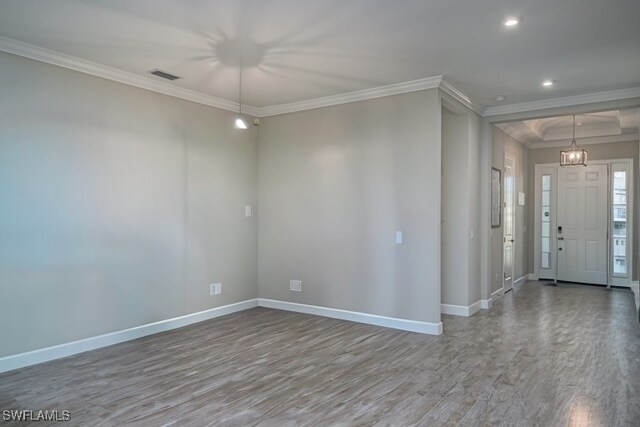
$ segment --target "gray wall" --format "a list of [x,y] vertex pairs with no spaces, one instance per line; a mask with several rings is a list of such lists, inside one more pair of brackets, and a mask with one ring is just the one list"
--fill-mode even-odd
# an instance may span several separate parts
[[[639,159],[639,141],[628,141],[612,143],[584,145],[584,147],[588,152],[588,160],[607,160],[629,158],[633,158],[634,181],[634,236],[638,236],[638,229],[640,215],[638,215],[638,211],[639,201],[638,192],[640,185],[638,185]],[[535,164],[541,164],[558,163],[560,154],[561,148],[546,148],[542,149],[534,149],[530,150],[529,163],[529,190],[530,194],[534,195]],[[638,238],[633,238],[632,259],[638,260]],[[536,215],[530,214],[528,224],[529,229],[533,232]],[[530,259],[533,259],[534,249],[533,236],[529,243],[529,247]],[[633,280],[637,280],[638,276],[637,265],[631,261],[630,265],[634,265]],[[533,206],[529,206],[532,213],[533,211]]]
[[443,107],[442,112],[442,166],[441,229],[441,274],[442,304],[469,306],[469,300],[468,290],[469,284],[469,260],[468,254],[469,226],[469,196],[465,190],[468,186],[469,152],[468,148],[469,134],[468,124],[466,115],[458,115]]
[[[257,148],[255,128],[243,133],[232,128],[233,114],[0,52],[0,263],[0,357],[144,324],[257,297],[257,220],[244,217],[244,205],[257,202]],[[209,296],[208,283],[223,281],[223,294],[217,297]]]
[[468,208],[470,220],[469,226],[470,228],[468,238],[470,243],[469,256],[469,305],[481,300],[481,260],[482,244],[480,235],[483,224],[481,218],[482,203],[481,196],[481,190],[482,181],[486,176],[486,169],[483,165],[481,155],[481,117],[468,110],[469,140],[468,190],[469,204]]
[[[529,212],[533,204],[533,193],[529,185],[530,178],[529,169],[529,159],[533,150],[530,150],[497,127],[492,124],[492,166],[502,171],[503,183],[505,170],[504,165],[505,152],[515,157],[515,171],[516,193],[525,192],[525,206],[521,206],[516,203],[515,233],[515,251],[514,264],[515,274],[514,281],[532,272],[529,265],[530,253],[530,231],[534,230],[528,220]],[[503,287],[503,224],[498,228],[491,228],[492,263],[491,268],[491,293]]]
[[[480,143],[479,116],[459,106],[455,113],[447,108],[442,108],[442,201],[441,230],[442,252],[441,257],[442,295],[442,303],[456,305],[468,306],[480,300],[480,215]],[[452,105],[452,101],[445,96],[442,105]]]
[[[430,322],[440,321],[440,105],[438,90],[431,90],[264,118],[260,126],[259,167],[259,293],[261,297]],[[289,292],[289,279],[303,280],[303,293]],[[404,231],[404,244],[396,245],[394,239],[395,230]]]

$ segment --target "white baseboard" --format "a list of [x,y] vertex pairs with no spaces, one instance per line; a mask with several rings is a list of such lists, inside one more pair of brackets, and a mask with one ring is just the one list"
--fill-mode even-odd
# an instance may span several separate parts
[[488,298],[490,299],[482,300],[481,299],[481,303],[482,309],[488,309],[492,308],[493,302],[493,298]]
[[504,289],[502,286],[501,288],[491,293],[491,298],[495,298],[504,294]]
[[465,306],[448,304],[441,304],[441,313],[444,314],[460,316],[468,317],[471,316],[480,310],[483,306],[482,300],[480,300],[469,306]]
[[514,286],[518,285],[527,281],[530,280],[529,277],[529,275],[528,274],[521,277],[514,281]]
[[258,300],[259,306],[269,308],[321,316],[391,328],[408,331],[436,335],[442,334],[442,322],[434,323],[396,318],[366,313],[356,312],[332,308],[260,298]]
[[469,317],[469,307],[465,306],[448,304],[441,304],[441,313],[444,314],[451,315],[462,316]]
[[260,298],[248,300],[174,318],[160,321],[98,336],[0,358],[0,373],[65,357],[84,352],[101,348],[150,335],[174,329],[259,306],[303,313],[363,323],[409,331],[435,335],[442,334],[442,323],[433,323],[402,319],[357,312]]
[[636,310],[640,311],[640,285],[638,281],[633,281],[635,282],[631,282],[630,287],[633,292],[635,299],[636,306]]
[[93,337],[18,354],[0,358],[0,373],[61,358],[143,337],[178,328],[233,313],[256,307],[258,306],[258,298],[244,301],[178,317]]
[[469,307],[470,316],[476,313],[481,310],[482,306],[482,301],[480,300],[478,300],[470,306]]

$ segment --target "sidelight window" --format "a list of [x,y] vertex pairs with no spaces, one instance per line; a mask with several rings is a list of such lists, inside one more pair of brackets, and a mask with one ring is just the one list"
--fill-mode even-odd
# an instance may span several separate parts
[[541,223],[541,268],[546,269],[551,268],[551,175],[541,175],[541,215],[540,219]]
[[627,247],[626,243],[627,235],[627,171],[613,171],[613,184],[612,195],[613,207],[612,211],[613,227],[612,252],[613,252],[613,274],[620,276],[627,276]]

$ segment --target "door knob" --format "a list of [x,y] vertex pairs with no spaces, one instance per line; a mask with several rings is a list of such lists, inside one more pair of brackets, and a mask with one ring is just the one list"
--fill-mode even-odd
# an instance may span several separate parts
[[510,242],[513,243],[516,241],[513,239],[511,239]]
[[558,237],[558,240],[564,240],[564,238],[562,237]]

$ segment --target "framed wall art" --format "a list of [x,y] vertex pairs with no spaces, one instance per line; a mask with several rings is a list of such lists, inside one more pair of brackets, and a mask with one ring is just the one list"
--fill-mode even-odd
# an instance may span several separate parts
[[492,168],[491,173],[491,228],[497,228],[501,226],[501,170],[496,168]]

